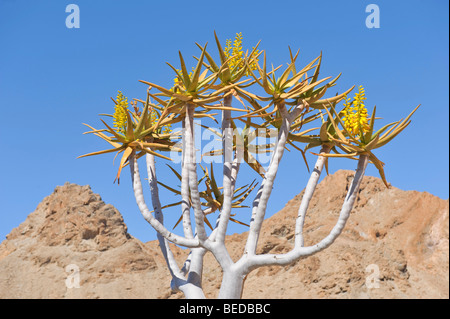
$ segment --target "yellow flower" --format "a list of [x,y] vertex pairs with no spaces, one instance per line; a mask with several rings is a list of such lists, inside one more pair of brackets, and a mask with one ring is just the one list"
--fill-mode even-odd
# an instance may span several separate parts
[[343,117],[345,127],[349,133],[353,136],[361,135],[369,131],[368,114],[364,102],[366,100],[364,87],[362,86],[359,87],[359,92],[355,93],[355,97],[352,103],[350,100],[352,100],[345,95],[344,102],[344,108],[343,112],[344,118]]
[[165,126],[164,127],[162,131],[162,134],[168,134],[172,133],[171,124],[168,124]]
[[127,98],[123,95],[121,91],[118,91],[118,94],[116,100],[115,109],[113,117],[113,123],[118,132],[124,133],[126,128],[127,122],[127,117],[125,109],[128,110],[128,103]]
[[[231,39],[227,39],[226,41],[226,45],[224,51],[225,56],[228,58],[231,56],[232,56],[233,47],[231,41]],[[228,62],[231,63],[231,62],[232,61]]]
[[[128,110],[129,103],[126,97],[121,93],[123,92],[119,91],[116,100],[115,111],[113,116],[113,120],[114,128],[120,133],[125,134],[127,123],[127,119],[126,110]],[[150,115],[150,122],[152,125],[157,123],[159,119],[159,113],[153,108]],[[163,134],[168,134],[172,132],[171,126],[169,123],[159,130]],[[135,107],[135,112],[137,112],[136,109]]]
[[233,44],[232,55],[234,57],[231,62],[232,66],[229,67],[232,68],[237,66],[241,67],[240,64],[242,64],[243,60],[244,54],[242,46],[242,33],[237,33]]
[[[174,79],[174,86],[171,90],[175,92],[174,90],[175,90],[177,86],[184,88],[184,86],[182,82],[178,76],[177,75]],[[189,78],[192,78],[193,73],[194,69],[194,67],[192,67],[192,71],[190,72],[189,73]],[[177,69],[178,72],[181,73],[181,71]]]
[[[245,57],[242,45],[242,38],[243,40],[242,32],[238,33],[237,32],[233,45],[231,39],[226,39],[226,45],[224,51],[225,55],[227,59],[232,57],[228,63],[231,71],[235,68],[235,73],[239,72],[244,66],[244,57]],[[258,59],[253,59],[250,64],[250,70],[256,70],[257,68],[256,64],[258,61]],[[250,76],[250,72],[248,69],[245,74],[246,76]],[[259,51],[255,49],[254,55],[256,56]]]

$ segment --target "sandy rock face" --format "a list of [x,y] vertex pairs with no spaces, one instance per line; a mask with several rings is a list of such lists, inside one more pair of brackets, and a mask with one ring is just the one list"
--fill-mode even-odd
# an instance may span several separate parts
[[[387,189],[378,178],[364,177],[358,199],[343,233],[329,248],[311,257],[298,261],[295,265],[284,267],[262,268],[249,275],[243,297],[270,297],[274,290],[281,296],[288,298],[448,298],[449,282],[448,268],[449,262],[448,252],[449,234],[449,202],[427,193],[400,190],[394,187]],[[305,220],[305,245],[314,245],[327,235],[336,222],[346,191],[345,185],[349,185],[354,173],[350,171],[339,171],[333,175],[328,176],[322,181],[315,193]],[[293,247],[294,221],[302,197],[300,193],[280,211],[267,221],[263,227],[262,241],[259,246],[261,252],[286,252]],[[265,277],[273,288],[265,290],[257,287],[262,278],[257,277]],[[280,280],[270,281],[271,276],[280,277]]]
[[[153,251],[128,234],[122,215],[111,205],[105,204],[98,195],[93,193],[89,187],[66,183],[64,186],[57,187],[51,195],[45,198],[20,226],[12,230],[0,247],[0,298],[117,298],[158,297],[142,282],[147,279],[156,282],[156,287],[164,290],[168,277],[162,282],[159,277],[153,277],[158,265],[163,266],[163,260],[156,260]],[[78,274],[80,288],[75,288],[74,278]]]
[[[400,190],[394,187],[387,189],[379,178],[365,177],[357,201],[344,231],[334,244],[322,252],[285,267],[265,267],[254,270],[246,279],[243,298],[449,298],[449,202],[427,193]],[[156,241],[143,243],[129,235],[120,213],[111,205],[106,204],[89,187],[66,183],[44,199],[20,226],[14,229],[0,245],[0,298],[182,298],[182,294],[170,292],[170,276]],[[336,222],[348,186],[353,176],[352,171],[340,171],[325,178],[319,185],[310,204],[305,223],[304,236],[306,245],[313,245],[326,236]],[[288,202],[282,210],[264,222],[257,253],[283,253],[293,248],[295,218],[302,197],[301,193]],[[206,254],[203,283],[206,296],[213,298],[217,297],[222,275],[220,268],[212,255]],[[247,233],[227,236],[227,246],[233,259],[238,261],[244,248]],[[174,248],[174,252],[181,265],[188,254],[186,250]]]
[[26,221],[17,228],[13,229],[7,237],[8,240],[15,240],[21,238],[39,238],[40,243],[47,246],[53,246],[70,245],[79,251],[96,250],[101,251],[120,246],[130,238],[120,213],[111,205],[106,205],[101,199],[99,195],[92,192],[89,187],[66,183],[65,185],[56,187],[52,195],[44,199],[38,206],[35,212],[29,215]]

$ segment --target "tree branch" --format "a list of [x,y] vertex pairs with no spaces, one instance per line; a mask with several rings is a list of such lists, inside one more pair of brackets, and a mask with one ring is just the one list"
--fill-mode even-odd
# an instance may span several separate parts
[[290,129],[291,119],[284,105],[280,105],[279,108],[282,115],[282,124],[278,136],[278,140],[268,169],[263,180],[253,203],[252,215],[249,233],[245,249],[245,253],[253,256],[256,252],[256,248],[261,228],[265,215],[267,205],[273,186],[279,164],[283,155],[288,134]]
[[183,221],[182,220],[183,226],[184,234],[186,238],[193,238],[193,232],[191,223],[190,210],[189,180],[189,172],[187,164],[187,154],[185,138],[186,133],[185,124],[185,119],[183,119],[182,124],[183,143],[182,156],[182,160],[181,167],[182,165],[181,184],[181,193],[182,201],[181,205]]
[[[303,247],[304,243],[303,236],[303,230],[304,222],[308,207],[313,195],[319,180],[322,170],[327,158],[323,156],[319,156],[316,162],[314,169],[306,186],[298,212],[296,223],[295,232],[295,247]],[[331,148],[327,145],[323,145],[320,153],[329,153]]]
[[[152,202],[155,214],[155,219],[163,226],[163,215],[159,198],[159,194],[157,182],[155,164],[155,160],[154,155],[147,153],[146,156],[148,179],[151,192]],[[161,250],[165,259],[172,277],[176,276],[180,276],[181,273],[172,252],[170,248],[167,240],[157,231],[157,236]]]
[[163,224],[154,217],[150,212],[145,202],[143,194],[142,185],[139,172],[139,169],[136,156],[135,156],[134,151],[129,160],[130,162],[130,171],[132,180],[132,184],[136,202],[138,206],[140,211],[144,218],[156,231],[169,241],[182,246],[193,248],[199,246],[199,241],[196,239],[188,239],[181,236],[175,234],[166,229]]
[[[168,241],[157,231],[157,236],[161,250],[165,259],[172,277],[172,283],[171,285],[173,290],[181,290],[188,299],[197,298],[205,298],[202,289],[203,256],[207,251],[203,248],[192,248],[187,261],[185,262],[185,266],[181,271],[179,268]],[[156,220],[163,224],[163,215],[159,198],[159,194],[156,174],[155,159],[153,155],[147,153],[146,157],[148,177],[151,193],[153,206]],[[187,280],[185,277],[187,274]]]
[[[222,132],[223,162],[223,195],[224,197],[222,205],[216,238],[216,242],[224,243],[227,228],[231,212],[232,202],[232,190],[233,186],[232,175],[232,158],[233,149],[232,151],[233,131],[230,120],[231,116],[231,110],[222,110]],[[232,95],[230,94],[224,97],[224,106],[231,106],[232,99]]]
[[201,205],[200,197],[198,187],[198,180],[196,171],[197,167],[195,161],[194,132],[193,122],[195,107],[195,105],[187,102],[186,107],[185,135],[186,151],[186,165],[189,172],[189,185],[192,204],[194,211],[196,230],[198,237],[199,242],[202,243],[206,241],[207,239],[206,231],[204,225],[204,214]]
[[341,233],[349,217],[358,193],[359,189],[368,161],[368,155],[360,155],[356,172],[341,209],[340,215],[337,222],[327,237],[323,239],[317,244],[306,247],[301,247],[297,246],[291,251],[285,254],[269,254],[248,256],[244,267],[249,270],[254,269],[260,266],[273,265],[286,265],[292,263],[300,258],[312,255],[330,246]]

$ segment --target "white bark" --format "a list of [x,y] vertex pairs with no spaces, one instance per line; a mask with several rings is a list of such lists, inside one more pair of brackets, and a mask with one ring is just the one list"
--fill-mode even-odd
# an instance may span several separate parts
[[[231,116],[231,110],[222,110],[222,135],[223,157],[223,195],[224,197],[219,219],[217,235],[216,236],[216,241],[224,243],[227,228],[231,212],[233,192],[232,167],[232,149],[233,131],[230,120]],[[224,98],[224,106],[231,106],[232,95],[230,94]]]
[[201,287],[198,286],[183,279],[182,279],[175,277],[172,282],[171,284],[171,288],[176,291],[178,290],[182,292],[184,292],[183,293],[187,299],[206,299],[206,298],[203,291]]
[[182,122],[183,145],[182,154],[182,158],[181,171],[182,169],[181,178],[182,176],[181,185],[181,190],[182,204],[181,202],[183,228],[184,234],[186,238],[193,238],[193,232],[191,222],[190,212],[189,187],[189,172],[187,164],[187,152],[185,140],[186,139],[185,134],[186,134],[185,123],[185,118]]
[[[231,213],[232,199],[239,167],[239,157],[237,151],[232,162],[232,152],[226,148],[232,140],[231,111],[223,111],[222,129],[224,154],[223,183],[224,201],[214,230],[208,239],[204,224],[204,213],[201,207],[195,159],[193,117],[195,105],[187,103],[184,123],[184,137],[182,171],[182,206],[184,237],[176,235],[165,228],[163,224],[163,216],[159,199],[154,159],[153,155],[147,155],[147,167],[155,217],[150,213],[144,201],[137,160],[133,153],[130,159],[130,167],[135,198],[141,213],[157,232],[161,248],[172,276],[172,288],[183,292],[186,298],[205,298],[202,288],[203,259],[206,252],[211,250],[223,271],[222,285],[219,294],[219,298],[235,299],[241,297],[245,278],[251,271],[261,266],[274,265],[287,265],[301,258],[317,253],[332,244],[341,233],[348,219],[356,198],[368,161],[368,155],[361,155],[355,175],[343,204],[337,223],[326,237],[315,245],[304,247],[303,226],[307,210],[326,160],[324,156],[319,157],[306,187],[298,213],[295,229],[295,244],[293,250],[284,254],[272,254],[256,255],[256,249],[259,236],[276,175],[282,158],[292,122],[304,109],[305,105],[297,105],[290,114],[282,104],[279,108],[283,118],[274,152],[267,172],[253,203],[251,223],[244,254],[237,262],[233,262],[225,246],[225,238],[227,227]],[[191,253],[180,271],[169,245],[169,241],[179,245],[191,248]],[[190,218],[189,194],[194,212],[196,234],[193,234]],[[224,101],[226,106],[231,106],[231,94]],[[329,147],[323,147],[321,152],[325,153],[329,152]]]
[[301,258],[312,255],[326,248],[332,244],[341,233],[349,217],[358,193],[359,189],[368,161],[368,155],[360,155],[356,172],[341,209],[341,211],[337,222],[327,237],[323,239],[318,243],[312,246],[304,247],[295,246],[293,250],[285,254],[271,254],[246,256],[246,261],[244,264],[244,268],[251,270],[261,266],[272,265],[287,265]]
[[194,210],[195,223],[197,236],[200,243],[206,242],[207,237],[204,222],[204,215],[203,211],[201,207],[200,197],[198,187],[197,168],[195,156],[194,135],[194,129],[193,122],[195,106],[194,104],[187,103],[186,106],[185,137],[186,157],[186,164],[189,174],[189,184],[192,206]]
[[[170,272],[172,276],[172,281],[171,285],[173,290],[179,290],[183,292],[188,299],[194,299],[205,298],[202,288],[203,257],[206,251],[204,248],[194,248],[192,249],[184,268],[180,270],[175,259],[172,251],[170,248],[168,240],[158,233],[157,236],[161,250],[165,259]],[[146,154],[147,170],[152,199],[152,202],[155,214],[155,218],[163,225],[163,215],[160,203],[155,164],[155,157],[151,154]]]
[[[323,156],[319,156],[317,160],[310,178],[305,188],[301,203],[299,208],[296,222],[295,233],[295,247],[303,247],[304,243],[303,235],[303,231],[304,223],[308,207],[313,195],[319,180],[322,170],[327,158]],[[327,153],[330,151],[330,147],[326,146],[323,146],[321,152],[322,153]]]
[[[160,202],[159,197],[159,193],[157,181],[156,177],[155,162],[154,156],[151,154],[146,154],[147,169],[148,175],[148,179],[150,187],[152,199],[152,202],[155,214],[155,219],[163,226],[163,216]],[[179,275],[180,271],[177,264],[172,252],[170,248],[167,240],[159,233],[157,233],[157,237],[162,252],[172,276],[176,276]]]
[[256,253],[256,249],[259,237],[260,230],[264,219],[268,201],[270,196],[281,159],[283,155],[290,127],[293,121],[301,112],[304,108],[304,105],[299,105],[289,114],[283,104],[279,107],[282,117],[282,124],[279,131],[278,138],[273,155],[272,156],[270,164],[253,203],[252,215],[251,220],[249,234],[245,249],[245,254],[253,255]]
[[224,271],[222,280],[221,287],[218,298],[221,299],[240,299],[242,295],[243,287],[244,280],[246,275],[241,270],[236,267],[232,267],[234,268]]
[[146,221],[161,235],[166,239],[176,244],[182,245],[182,246],[194,248],[199,246],[199,241],[196,239],[188,239],[170,232],[167,228],[152,215],[146,204],[144,199],[138,164],[136,157],[133,153],[129,159],[130,163],[130,169],[132,180],[132,184],[136,202],[138,206],[141,213]]

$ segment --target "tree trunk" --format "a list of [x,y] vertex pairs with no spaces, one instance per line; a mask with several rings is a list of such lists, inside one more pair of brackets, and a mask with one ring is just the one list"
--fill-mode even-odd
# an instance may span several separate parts
[[229,270],[224,272],[223,277],[219,294],[218,299],[240,299],[242,295],[244,279],[245,279],[245,275],[237,271]]

